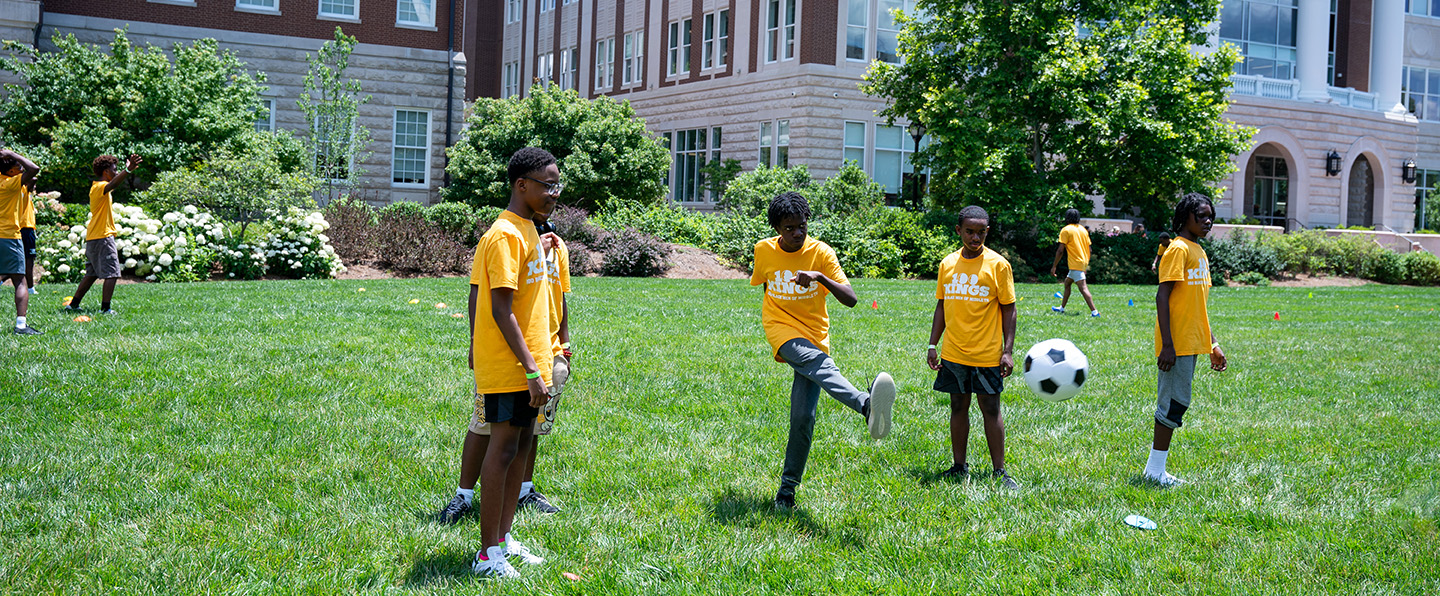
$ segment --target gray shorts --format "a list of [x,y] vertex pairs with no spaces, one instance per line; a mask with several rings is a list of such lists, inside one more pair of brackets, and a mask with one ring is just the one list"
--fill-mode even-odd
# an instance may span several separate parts
[[988,367],[978,367],[960,364],[941,359],[941,366],[933,386],[934,390],[949,394],[1000,395],[1003,391],[1003,378],[1000,366]]
[[1086,280],[1085,271],[1071,269],[1067,276],[1071,280],[1077,282],[1081,282]]
[[21,239],[8,239],[0,238],[0,275],[13,275],[25,273],[25,255]]
[[85,241],[85,251],[87,262],[87,275],[102,279],[120,278],[121,271],[116,244],[113,235],[98,239]]
[[1197,355],[1177,356],[1174,366],[1168,371],[1159,371],[1157,407],[1155,417],[1159,423],[1173,429],[1181,427],[1183,417],[1190,405],[1192,393],[1192,382],[1197,359]]

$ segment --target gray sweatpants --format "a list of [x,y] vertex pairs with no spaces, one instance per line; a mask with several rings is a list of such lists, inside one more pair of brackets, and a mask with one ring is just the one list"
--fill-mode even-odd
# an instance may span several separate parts
[[805,339],[793,339],[780,346],[778,353],[795,371],[791,394],[789,434],[779,493],[792,494],[801,481],[811,447],[819,396],[821,389],[852,410],[862,414],[871,394],[859,390],[844,377],[830,356]]

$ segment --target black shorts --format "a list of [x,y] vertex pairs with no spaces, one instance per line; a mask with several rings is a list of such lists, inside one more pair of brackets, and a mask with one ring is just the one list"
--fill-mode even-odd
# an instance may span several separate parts
[[942,367],[937,373],[937,377],[933,387],[934,390],[950,394],[1000,395],[1003,391],[1003,380],[1000,367],[977,367],[941,360]]
[[490,394],[485,394],[485,414],[486,422],[493,424],[507,422],[516,427],[528,427],[532,425],[539,415],[539,409],[529,405],[530,395],[528,391]]
[[24,254],[29,257],[37,256],[36,231],[34,228],[21,228],[21,238],[23,246]]

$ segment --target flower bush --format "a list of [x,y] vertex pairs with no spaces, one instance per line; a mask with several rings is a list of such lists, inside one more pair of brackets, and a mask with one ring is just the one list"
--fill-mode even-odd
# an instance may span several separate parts
[[335,277],[346,269],[324,232],[330,228],[322,212],[303,210],[297,207],[291,207],[283,214],[276,214],[273,230],[265,236],[262,244],[267,260],[268,270],[273,274],[303,279],[326,279]]
[[246,242],[238,238],[233,238],[217,250],[216,257],[226,277],[230,279],[249,280],[258,279],[268,271],[268,258],[263,246]]
[[49,283],[78,281],[84,275],[86,263],[83,246],[86,229],[84,225],[75,225],[67,229],[58,226],[55,233],[47,231],[38,235],[37,263],[43,271],[39,279]]

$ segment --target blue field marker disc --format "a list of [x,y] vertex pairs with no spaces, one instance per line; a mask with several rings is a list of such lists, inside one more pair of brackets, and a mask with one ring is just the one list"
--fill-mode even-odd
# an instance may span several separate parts
[[1139,529],[1146,530],[1154,530],[1158,528],[1155,522],[1145,517],[1137,515],[1129,515],[1123,520],[1126,524]]

